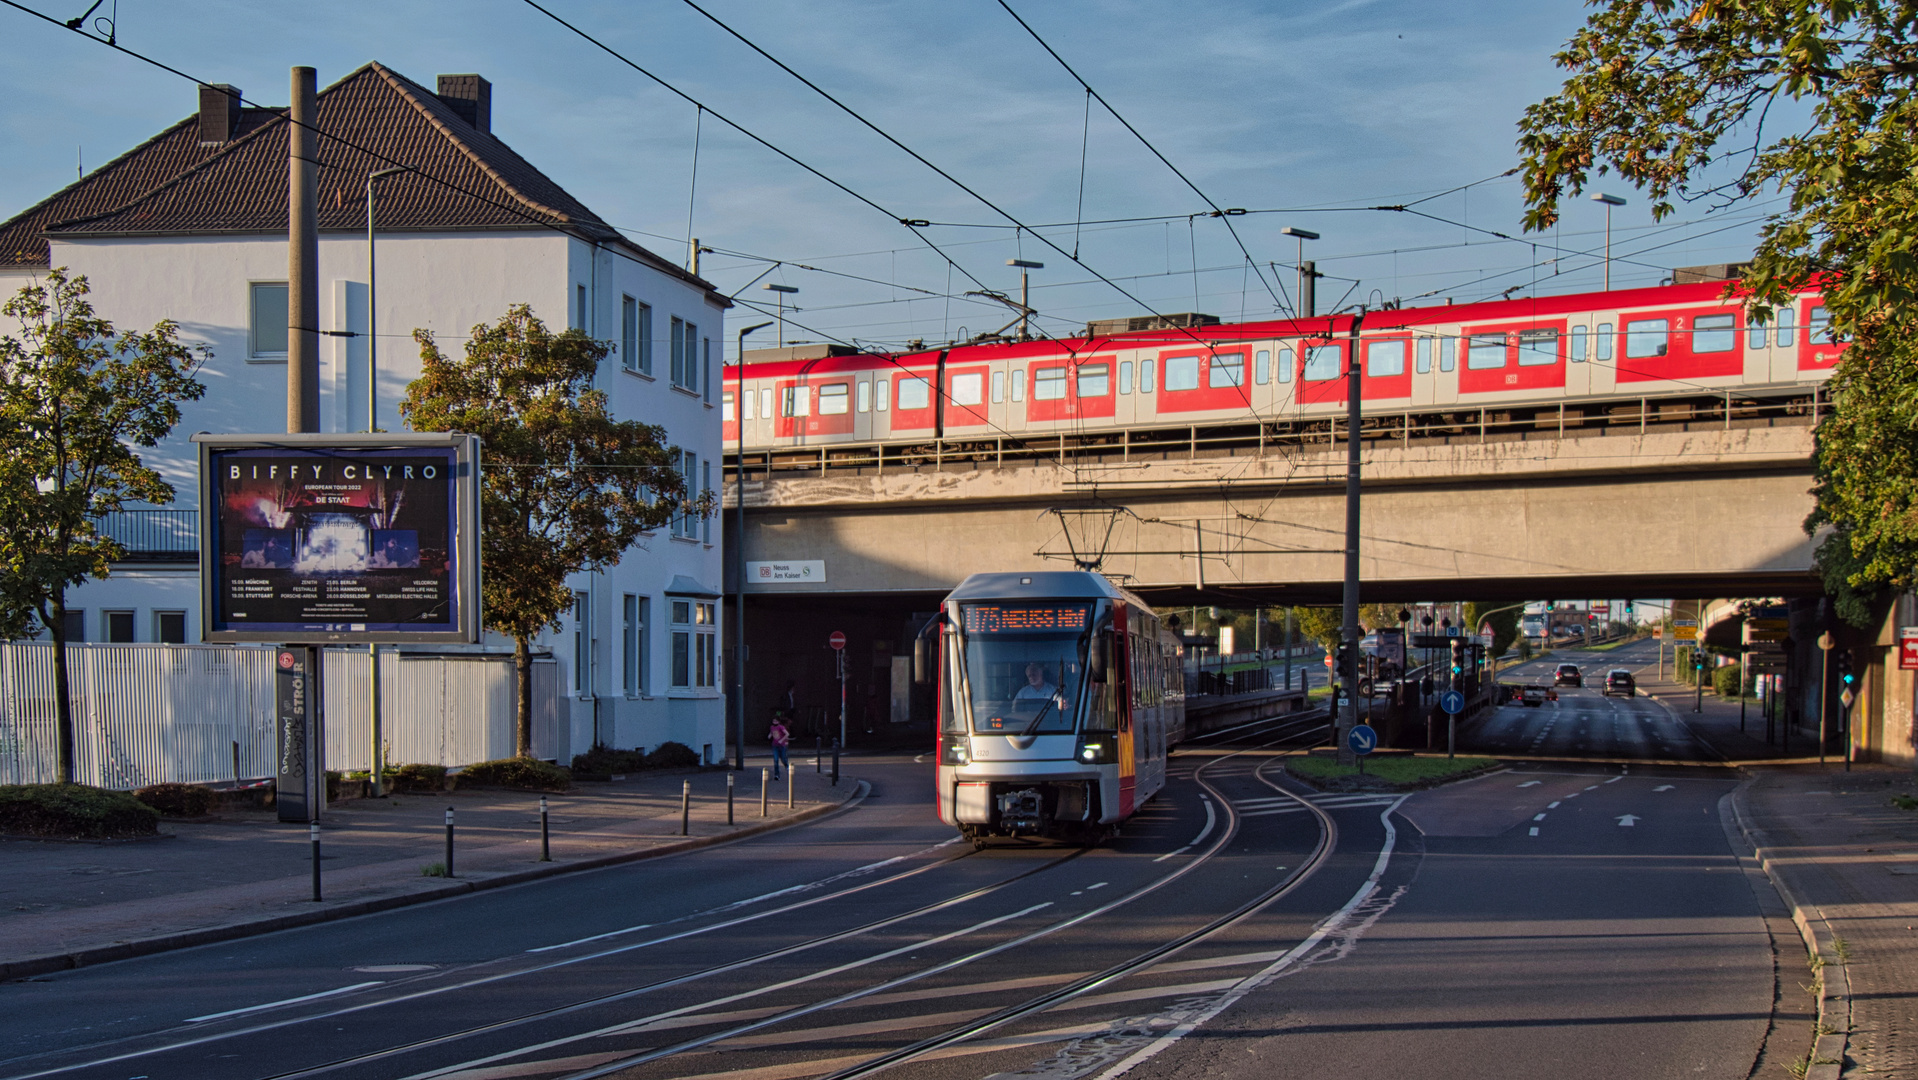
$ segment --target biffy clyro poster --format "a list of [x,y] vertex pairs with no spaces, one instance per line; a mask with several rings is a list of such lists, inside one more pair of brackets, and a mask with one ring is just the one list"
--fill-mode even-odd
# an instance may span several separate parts
[[206,539],[211,546],[213,630],[268,633],[299,641],[302,634],[450,633],[461,630],[457,527],[463,466],[455,447],[312,448],[284,446],[212,450],[207,456],[206,490],[215,501]]

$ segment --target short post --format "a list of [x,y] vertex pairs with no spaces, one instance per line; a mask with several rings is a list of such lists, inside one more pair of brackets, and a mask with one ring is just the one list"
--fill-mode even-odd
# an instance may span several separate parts
[[454,808],[450,806],[446,809],[444,817],[445,827],[445,862],[446,876],[450,878],[454,877],[454,855],[455,837]]
[[814,761],[816,774],[821,772],[821,765],[823,741],[821,736],[815,735],[815,748]]
[[841,749],[839,744],[836,740],[833,747],[831,781],[831,785],[836,788],[840,775],[840,759]]
[[794,791],[793,770],[788,768],[785,775],[787,793],[787,808],[790,809],[794,808]]
[[239,789],[241,785],[240,756],[240,747],[238,741],[231,742],[232,769],[233,779],[235,791]]
[[309,831],[312,865],[312,902],[322,902],[321,870],[321,849],[320,826],[318,821],[309,823]]
[[541,795],[539,805],[539,810],[541,845],[541,853],[540,862],[550,862],[549,808],[547,796]]
[[734,825],[735,775],[730,769],[726,776],[727,800],[727,822],[729,826]]
[[689,778],[682,782],[682,821],[681,836],[689,835],[690,800],[691,792],[691,782]]
[[770,769],[762,766],[761,775],[761,797],[760,802],[761,818],[768,817],[768,795],[770,780]]

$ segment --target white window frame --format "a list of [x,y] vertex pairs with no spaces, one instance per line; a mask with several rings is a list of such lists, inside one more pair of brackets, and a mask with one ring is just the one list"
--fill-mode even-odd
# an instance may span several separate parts
[[290,320],[283,321],[279,328],[279,339],[282,346],[277,350],[260,348],[259,329],[258,294],[263,289],[279,291],[286,299],[281,306],[282,311],[290,312],[290,296],[288,292],[288,283],[284,281],[249,281],[248,286],[248,362],[271,363],[284,363],[288,354]]

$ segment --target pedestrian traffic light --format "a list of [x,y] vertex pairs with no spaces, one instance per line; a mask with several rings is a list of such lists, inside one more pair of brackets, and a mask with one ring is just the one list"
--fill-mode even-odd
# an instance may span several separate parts
[[1853,668],[1852,658],[1849,650],[1834,650],[1833,655],[1834,663],[1842,686],[1847,689],[1855,685],[1857,676]]
[[1464,641],[1456,639],[1450,642],[1451,656],[1451,675],[1456,680],[1462,677],[1464,670]]
[[1632,600],[1626,600],[1624,603],[1624,614],[1629,622],[1634,613],[1634,605]]
[[1555,600],[1547,600],[1544,605],[1544,609],[1548,614],[1555,610]]

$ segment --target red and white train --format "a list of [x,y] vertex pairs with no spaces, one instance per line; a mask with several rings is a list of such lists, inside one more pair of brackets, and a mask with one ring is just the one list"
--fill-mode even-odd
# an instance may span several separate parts
[[[726,443],[754,450],[1330,417],[1345,411],[1351,317],[1328,316],[1121,333],[1104,336],[962,346],[897,354],[872,353],[750,362],[726,368],[722,392]],[[1712,281],[1649,288],[1385,311],[1366,316],[1355,346],[1362,352],[1362,400],[1386,409],[1441,410],[1685,393],[1782,393],[1827,379],[1840,354],[1819,296],[1804,293],[1765,324],[1749,322],[1741,302],[1723,299],[1724,282]]]

